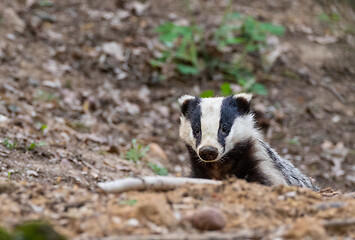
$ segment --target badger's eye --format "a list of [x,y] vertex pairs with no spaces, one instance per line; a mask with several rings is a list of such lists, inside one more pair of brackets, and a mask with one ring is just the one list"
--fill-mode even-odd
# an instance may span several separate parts
[[228,126],[224,125],[223,124],[221,129],[222,133],[228,133],[229,131],[229,130]]
[[196,135],[200,134],[200,128],[199,127],[195,127],[194,130],[194,134],[196,134]]

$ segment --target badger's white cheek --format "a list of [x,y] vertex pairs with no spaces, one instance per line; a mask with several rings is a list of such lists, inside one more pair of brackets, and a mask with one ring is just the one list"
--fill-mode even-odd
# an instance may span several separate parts
[[232,135],[231,134],[227,136],[225,140],[225,143],[224,154],[228,153],[229,151],[233,149],[235,144],[233,140],[234,140]]
[[189,145],[194,149],[196,148],[196,141],[194,137],[193,136],[192,130],[190,122],[183,117],[181,117],[180,120],[181,121],[180,126],[179,133],[180,137],[185,143]]
[[244,116],[238,117],[236,118],[232,127],[229,135],[226,137],[225,142],[226,142],[225,147],[225,153],[229,152],[230,150],[234,148],[235,144],[242,142],[249,139],[249,138],[256,139],[260,139],[259,132],[254,126],[254,120],[253,115],[249,114]]

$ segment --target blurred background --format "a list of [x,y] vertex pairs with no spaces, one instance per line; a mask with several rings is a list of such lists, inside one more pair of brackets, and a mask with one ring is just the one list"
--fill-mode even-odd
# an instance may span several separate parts
[[186,93],[203,97],[227,95],[243,91],[255,93],[253,104],[259,124],[267,140],[281,155],[290,160],[304,172],[315,179],[318,185],[346,191],[355,191],[355,26],[354,1],[298,0],[229,1],[195,0],[151,0],[141,1],[107,0],[103,1],[83,0],[1,0],[0,8],[0,181],[14,180],[65,185],[78,185],[92,190],[98,182],[122,177],[156,174],[182,176],[187,174],[187,151],[178,136],[179,112],[178,97]]

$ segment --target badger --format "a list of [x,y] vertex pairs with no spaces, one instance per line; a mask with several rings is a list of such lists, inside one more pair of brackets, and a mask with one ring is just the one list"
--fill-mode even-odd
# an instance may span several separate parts
[[264,141],[260,130],[256,126],[256,122],[250,104],[253,95],[246,93],[241,93],[232,96],[222,97],[201,98],[189,95],[185,95],[179,98],[181,112],[179,134],[186,146],[190,157],[191,173],[190,177],[197,178],[204,178],[221,180],[230,177],[236,177],[251,182],[257,182],[264,185],[288,185],[304,187],[314,190],[318,190],[311,179],[306,176],[290,162],[282,158]]

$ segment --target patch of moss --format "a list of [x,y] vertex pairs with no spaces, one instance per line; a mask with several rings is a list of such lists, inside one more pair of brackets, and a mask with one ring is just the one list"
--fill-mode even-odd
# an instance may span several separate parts
[[0,228],[0,240],[66,240],[66,238],[54,230],[52,226],[47,223],[43,221],[30,221],[21,224],[15,227],[12,233],[8,233],[5,229]]

